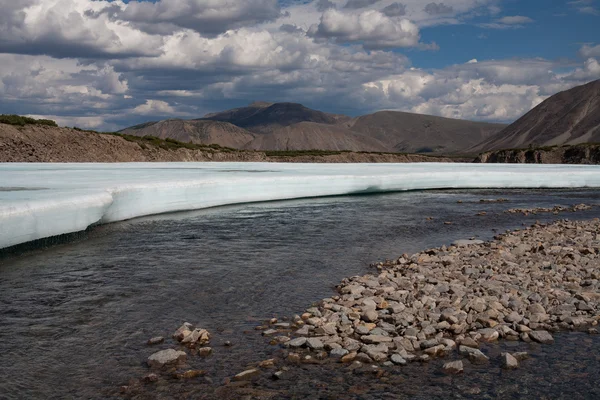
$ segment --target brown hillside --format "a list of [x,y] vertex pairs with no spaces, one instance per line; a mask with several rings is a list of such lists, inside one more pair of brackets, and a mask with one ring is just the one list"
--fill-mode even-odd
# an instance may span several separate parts
[[600,143],[600,79],[587,84],[564,91],[550,97],[505,129],[474,147],[472,151],[488,151],[492,150],[560,145],[574,145],[582,143]]

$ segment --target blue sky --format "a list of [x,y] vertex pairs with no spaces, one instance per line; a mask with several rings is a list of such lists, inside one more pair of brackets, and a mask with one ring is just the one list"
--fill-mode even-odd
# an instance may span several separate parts
[[245,0],[241,1],[185,0],[126,1],[90,0],[0,0],[0,112],[49,117],[64,125],[113,130],[146,121],[168,118],[197,118],[214,111],[241,106],[257,100],[299,102],[313,108],[355,116],[385,109],[485,121],[512,122],[554,93],[600,78],[600,0],[300,0]]

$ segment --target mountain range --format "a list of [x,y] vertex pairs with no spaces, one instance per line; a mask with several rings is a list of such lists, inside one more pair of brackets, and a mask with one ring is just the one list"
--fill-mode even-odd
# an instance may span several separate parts
[[353,118],[345,115],[333,114],[311,109],[296,103],[276,103],[256,102],[244,107],[208,114],[202,118],[191,120],[173,119],[147,123],[124,129],[121,133],[137,136],[153,136],[200,144],[216,144],[227,147],[250,150],[341,150],[374,152],[448,154],[473,154],[500,149],[600,142],[600,80],[556,94],[550,97],[511,125],[469,121],[395,111],[383,111]]

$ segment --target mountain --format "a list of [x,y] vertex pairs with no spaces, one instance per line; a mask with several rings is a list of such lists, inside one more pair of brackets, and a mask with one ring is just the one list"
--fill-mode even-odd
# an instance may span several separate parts
[[311,122],[301,122],[281,128],[271,133],[267,134],[257,135],[255,139],[246,145],[244,149],[261,150],[311,150],[315,149],[324,150],[333,150],[337,151],[342,150],[357,151],[380,152],[389,152],[388,147],[375,139],[351,131],[341,126],[323,124]]
[[218,113],[207,114],[203,119],[207,120],[222,121],[227,122],[246,129],[252,132],[264,134],[271,133],[280,128],[290,126],[302,122],[310,122],[333,125],[350,119],[350,117],[341,115],[331,114],[308,108],[300,104],[294,103],[253,103],[247,107],[239,108]]
[[154,136],[163,139],[169,138],[184,142],[199,144],[217,144],[224,147],[241,148],[247,143],[254,139],[253,134],[239,127],[226,122],[205,120],[184,120],[174,119],[142,124],[122,130],[120,133],[138,136]]
[[489,151],[493,150],[561,145],[574,145],[582,143],[600,143],[600,79],[586,84],[561,92],[550,97],[505,129],[474,147],[472,151]]
[[383,111],[358,117],[343,124],[348,129],[379,141],[388,147],[388,151],[414,153],[456,153],[473,146],[503,129],[507,125],[453,119],[395,111]]
[[507,125],[467,121],[402,112],[384,111],[355,118],[311,109],[296,103],[274,103],[256,102],[248,106],[205,115],[203,118],[189,121],[171,120],[143,124],[126,129],[120,132],[140,136],[153,136],[203,144],[215,143],[224,146],[242,149],[269,150],[340,150],[382,152],[425,153],[442,154],[459,153],[477,144],[503,129]]

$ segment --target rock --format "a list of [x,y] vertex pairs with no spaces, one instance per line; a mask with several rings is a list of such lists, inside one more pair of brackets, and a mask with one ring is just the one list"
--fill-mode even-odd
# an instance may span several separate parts
[[165,339],[161,336],[157,337],[154,337],[148,340],[147,343],[149,345],[155,345],[163,343]]
[[332,349],[329,354],[330,354],[331,357],[336,358],[342,359],[345,356],[349,354],[349,351],[345,349],[341,348],[334,348],[336,349]]
[[159,380],[159,376],[157,374],[151,373],[145,376],[144,375],[143,381],[147,382],[148,383],[156,382]]
[[479,346],[478,342],[473,339],[469,337],[466,338],[460,341],[460,345],[463,346],[474,348],[479,348]]
[[367,336],[362,336],[361,339],[364,343],[371,344],[387,343],[391,343],[392,342],[392,338],[387,336],[379,335],[369,335]]
[[274,367],[275,363],[275,359],[270,359],[262,361],[258,365],[258,367],[263,368],[269,368]]
[[343,363],[349,363],[354,361],[357,355],[357,353],[355,352],[350,352],[350,353],[342,357],[340,361]]
[[488,362],[489,358],[483,353],[480,350],[462,345],[459,348],[460,354],[467,357],[473,364],[482,364]]
[[286,343],[290,346],[288,347],[297,348],[302,347],[306,345],[307,341],[307,338],[303,337],[299,337],[291,340],[288,342]]
[[234,376],[233,379],[235,381],[244,381],[251,380],[257,377],[261,374],[260,370],[256,369],[250,369],[245,371],[244,371]]
[[203,347],[199,349],[198,350],[198,355],[201,357],[205,357],[209,356],[212,352],[212,348],[210,347]]
[[448,374],[458,374],[463,372],[464,370],[463,362],[459,360],[459,361],[448,362],[443,365],[443,371]]
[[373,322],[377,321],[378,317],[378,313],[375,310],[371,309],[367,309],[362,315],[362,319],[368,322]]
[[462,247],[474,245],[479,245],[485,243],[484,241],[480,240],[458,240],[454,242],[451,244],[458,247]]
[[364,363],[372,363],[373,361],[367,354],[363,353],[359,353],[355,355],[354,360],[354,361],[358,361]]
[[496,330],[489,328],[485,329],[484,329],[477,331],[482,335],[481,340],[482,340],[486,342],[491,342],[496,340],[499,338],[499,334]]
[[391,361],[396,365],[407,365],[407,361],[402,357],[398,354],[393,354],[391,357]]
[[181,342],[185,337],[192,333],[192,331],[193,325],[189,323],[186,322],[179,328],[177,330],[172,336],[174,339]]
[[552,336],[549,332],[542,330],[538,330],[540,331],[533,331],[529,332],[529,337],[535,341],[544,344],[550,344],[554,342],[554,340]]
[[278,371],[274,373],[273,372],[272,378],[276,380],[278,380],[283,379],[284,375],[284,372],[282,371]]
[[519,367],[519,362],[514,356],[509,353],[502,353],[501,357],[502,361],[502,364],[503,368],[508,369],[515,369]]
[[308,325],[304,325],[304,326],[298,329],[295,333],[299,336],[309,336],[310,334],[310,329]]
[[206,371],[202,370],[187,370],[189,371],[181,372],[177,372],[173,374],[173,377],[177,379],[190,379],[206,375]]
[[269,336],[274,335],[279,333],[279,331],[274,329],[269,329],[262,332],[263,337],[264,336]]
[[316,338],[311,338],[307,339],[306,343],[308,347],[314,350],[320,350],[324,349],[324,345],[320,339]]
[[170,364],[182,363],[186,361],[187,355],[185,352],[172,349],[167,349],[155,353],[150,356],[147,361],[148,365],[153,368],[159,368],[165,365]]

